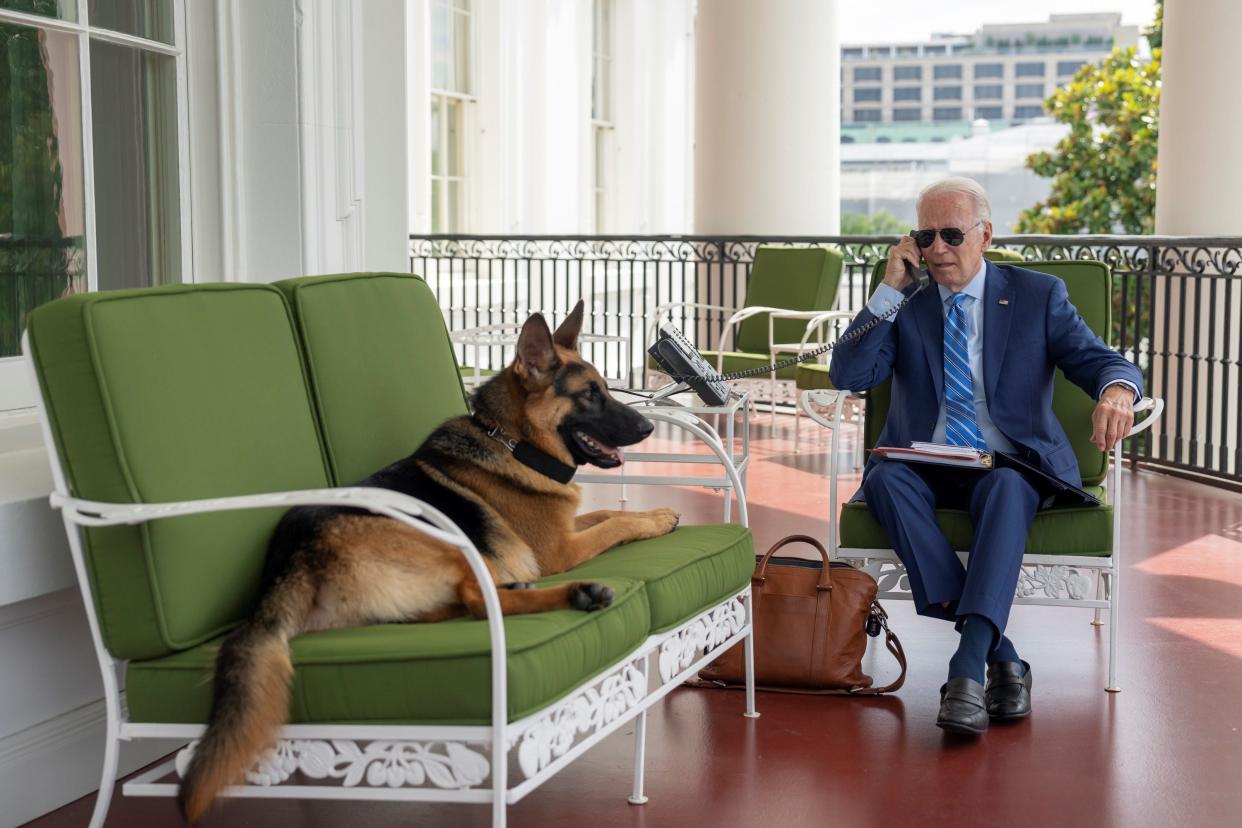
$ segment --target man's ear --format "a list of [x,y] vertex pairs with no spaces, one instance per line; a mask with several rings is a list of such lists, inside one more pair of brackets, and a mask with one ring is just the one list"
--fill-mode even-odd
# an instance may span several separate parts
[[576,351],[578,339],[582,325],[584,312],[584,302],[580,299],[568,317],[558,327],[552,336],[555,344],[568,349]]
[[550,382],[552,373],[559,363],[550,331],[542,314],[535,313],[525,322],[518,339],[515,363],[515,369],[520,378],[527,379],[537,385],[544,385]]

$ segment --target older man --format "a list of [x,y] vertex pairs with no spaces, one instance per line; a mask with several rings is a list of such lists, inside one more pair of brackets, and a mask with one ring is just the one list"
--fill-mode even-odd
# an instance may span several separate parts
[[[1098,400],[1093,417],[1092,442],[1105,452],[1128,432],[1143,383],[1140,372],[1092,333],[1070,303],[1064,282],[1052,276],[1012,265],[997,265],[982,258],[992,238],[990,207],[984,190],[971,179],[951,178],[930,185],[917,198],[918,229],[891,249],[885,279],[850,326],[855,329],[882,315],[916,291],[906,267],[918,268],[922,257],[933,282],[897,314],[835,349],[830,372],[835,387],[863,390],[892,377],[892,405],[878,445],[906,447],[914,440],[1013,452],[1072,485],[1082,485],[1074,452],[1051,408],[1054,368]],[[1031,669],[1004,634],[1017,582],[1027,531],[1040,503],[1034,487],[1021,473],[1008,468],[982,472],[871,458],[859,494],[884,529],[906,567],[918,613],[954,621],[961,636],[943,687],[937,725],[955,733],[982,734],[991,719],[1018,719],[1030,714]],[[963,566],[935,521],[935,508],[968,508],[975,534],[967,568]]]

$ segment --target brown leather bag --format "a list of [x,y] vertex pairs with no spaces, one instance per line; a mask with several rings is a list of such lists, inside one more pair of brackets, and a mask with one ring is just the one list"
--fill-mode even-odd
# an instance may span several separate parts
[[[874,695],[894,691],[903,685],[907,664],[900,642],[888,628],[886,612],[876,600],[877,584],[870,575],[842,562],[830,563],[825,547],[808,535],[790,535],[777,542],[761,559],[752,578],[753,613],[756,683],[761,689],[807,693],[844,693]],[[901,675],[886,687],[874,688],[872,678],[861,671],[861,662],[866,650],[868,634],[877,636],[882,628],[886,635],[886,646],[900,664]],[[745,684],[743,643],[738,643],[701,671],[699,685],[734,686]],[[819,551],[823,562],[772,557],[778,549],[795,542],[809,543]]]

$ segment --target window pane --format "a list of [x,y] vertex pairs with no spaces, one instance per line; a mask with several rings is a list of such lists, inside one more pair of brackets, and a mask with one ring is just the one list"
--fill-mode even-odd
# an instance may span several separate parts
[[899,87],[893,89],[893,101],[921,101],[921,97],[922,87]]
[[960,64],[952,65],[938,65],[934,67],[933,74],[933,79],[957,79],[962,77],[962,68]]
[[17,355],[26,313],[40,304],[86,288],[82,246],[84,220],[78,53],[76,36],[13,25],[0,25],[0,357]]
[[0,8],[48,17],[72,21],[77,21],[77,0],[0,0]]
[[442,132],[441,126],[443,98],[436,96],[432,96],[430,128],[431,136],[431,175],[443,175],[445,172],[443,168],[443,155],[441,150]]
[[1003,86],[998,84],[989,84],[987,85],[976,85],[974,88],[974,97],[977,99],[1001,99],[1003,96]]
[[458,176],[462,175],[461,162],[461,148],[462,134],[461,125],[462,105],[459,101],[451,99],[444,99],[443,103],[445,114],[445,138],[444,155],[446,162],[446,174],[452,176]]
[[433,179],[431,189],[431,199],[432,233],[439,233],[445,232],[441,190],[443,187],[443,181],[438,179]]
[[974,66],[974,78],[999,78],[1003,77],[1003,64],[995,63],[981,63]]
[[853,97],[855,102],[881,102],[881,88],[858,88],[854,90]]
[[431,88],[439,90],[450,90],[451,47],[449,36],[452,13],[442,2],[433,2],[430,11]]
[[173,40],[173,25],[172,0],[88,0],[88,18],[91,26],[97,27],[171,44]]
[[596,127],[594,131],[595,135],[594,147],[595,153],[594,176],[594,188],[603,189],[606,185],[606,150],[607,142],[604,128]]
[[950,87],[936,87],[933,91],[933,100],[960,100],[962,96],[962,91],[960,86],[954,86]]
[[919,121],[921,117],[921,109],[917,108],[895,108],[893,111],[893,121]]
[[453,15],[455,36],[454,43],[454,74],[452,90],[464,94],[470,93],[471,89],[470,66],[470,15],[457,13]]
[[106,289],[174,283],[181,281],[175,58],[98,41],[91,41],[91,60],[95,185],[98,287]]
[[855,67],[853,73],[854,82],[869,81],[878,81],[882,80],[882,67]]
[[461,228],[462,196],[462,182],[457,180],[448,180],[445,185],[446,193],[445,216],[446,226],[444,232],[460,232]]

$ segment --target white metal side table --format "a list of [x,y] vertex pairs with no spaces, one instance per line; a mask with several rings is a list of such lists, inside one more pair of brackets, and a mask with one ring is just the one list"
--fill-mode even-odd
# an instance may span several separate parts
[[579,473],[575,479],[579,482],[619,484],[700,486],[727,493],[723,504],[724,522],[731,521],[733,498],[737,498],[740,523],[747,525],[746,485],[750,446],[750,415],[752,403],[749,391],[734,392],[726,404],[718,406],[704,404],[693,392],[682,392],[656,401],[634,393],[632,403],[626,390],[614,389],[613,394],[619,400],[631,405],[655,422],[666,422],[695,434],[712,449],[712,454],[671,451],[626,451],[627,462],[650,462],[696,464],[719,464],[723,472],[722,476],[610,473]]

